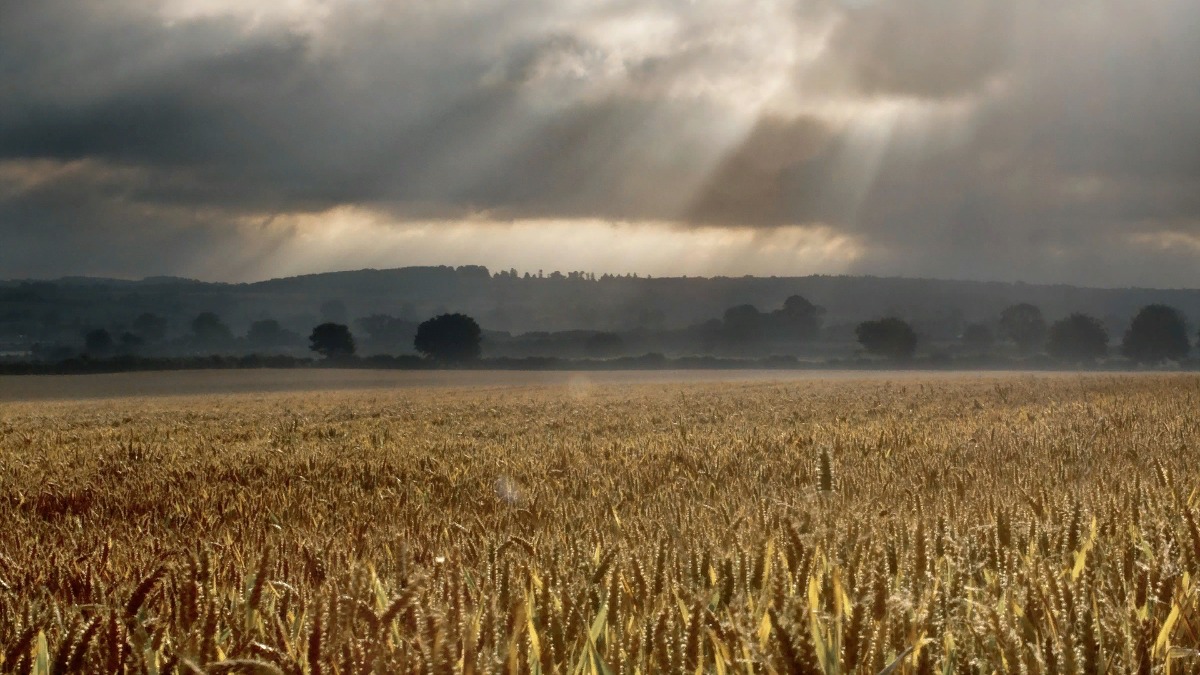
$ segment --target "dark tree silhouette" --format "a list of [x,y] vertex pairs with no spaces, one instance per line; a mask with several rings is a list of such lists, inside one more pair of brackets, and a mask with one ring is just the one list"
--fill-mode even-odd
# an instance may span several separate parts
[[404,351],[411,347],[417,326],[417,322],[382,314],[373,314],[355,320],[356,327],[366,334],[372,347],[383,350],[395,352]]
[[725,338],[732,343],[746,343],[755,341],[762,337],[763,327],[763,316],[755,306],[748,304],[728,308],[723,314],[723,330]]
[[1021,352],[1030,353],[1042,346],[1046,332],[1046,325],[1041,312],[1037,306],[1027,303],[1021,303],[1006,308],[1001,314],[999,321],[1000,330],[1003,337],[1014,342]]
[[1174,307],[1158,304],[1152,304],[1143,307],[1134,318],[1124,337],[1122,345],[1122,353],[1129,358],[1140,363],[1156,363],[1166,360],[1179,360],[1187,356],[1190,346],[1183,316]]
[[247,340],[254,348],[274,348],[296,343],[300,340],[296,333],[284,329],[278,321],[273,319],[264,319],[252,323],[246,335]]
[[140,336],[134,333],[127,331],[121,334],[119,341],[120,352],[124,354],[135,354],[141,351],[145,344],[145,340]]
[[85,336],[85,350],[89,355],[100,356],[108,354],[113,348],[114,342],[110,332],[104,329],[100,328],[88,331]]
[[166,319],[157,315],[148,312],[140,315],[133,322],[133,333],[147,342],[160,342],[166,338],[167,323]]
[[619,334],[608,332],[598,332],[593,334],[586,339],[584,347],[588,356],[599,358],[610,357],[619,355],[624,348],[624,341]]
[[310,349],[328,358],[332,358],[340,356],[349,356],[355,354],[355,345],[353,337],[347,325],[328,322],[315,327],[309,337]]
[[213,312],[203,312],[195,317],[191,323],[191,328],[194,335],[201,343],[212,345],[226,344],[232,340],[232,333],[228,326]]
[[908,323],[898,318],[891,317],[879,320],[862,322],[856,327],[856,335],[858,340],[868,352],[896,359],[904,359],[909,358],[914,354],[917,343],[917,335]]
[[799,295],[793,295],[786,299],[782,309],[772,312],[771,316],[774,327],[781,337],[795,339],[811,340],[819,335],[821,319],[824,313],[824,309],[810,302],[805,298]]
[[456,313],[440,315],[419,324],[413,345],[417,351],[434,360],[445,362],[467,361],[477,359],[481,353],[481,329],[474,319],[464,314]]
[[991,349],[995,341],[995,337],[991,329],[986,324],[975,323],[967,326],[964,331],[961,339],[963,343],[967,348],[978,351],[986,351]]
[[1094,317],[1080,313],[1074,313],[1069,316],[1056,322],[1050,327],[1047,342],[1047,350],[1050,355],[1062,360],[1076,362],[1090,362],[1103,357],[1107,354],[1108,334],[1102,323]]

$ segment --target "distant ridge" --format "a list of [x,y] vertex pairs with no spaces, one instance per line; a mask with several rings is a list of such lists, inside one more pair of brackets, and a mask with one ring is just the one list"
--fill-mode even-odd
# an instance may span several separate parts
[[[155,275],[132,280],[112,277],[68,276],[50,279],[15,278],[0,280],[0,284],[42,283],[84,285],[115,285],[119,286],[173,284],[205,285],[221,287],[246,287],[286,285],[290,283],[310,283],[316,281],[372,278],[377,280],[434,273],[448,273],[492,276],[494,272],[483,266],[472,265],[460,266],[429,265],[388,268],[366,268],[317,272],[242,282],[209,281],[172,275]],[[1033,283],[1021,281],[969,280],[901,276],[816,274],[791,276],[722,275],[706,276],[638,276],[637,280],[653,282],[763,280],[779,281],[821,279],[838,280],[865,280],[902,283],[930,283],[1025,289],[1042,289],[1106,291],[1193,292],[1200,288],[1181,287],[1127,286],[1093,286],[1058,283]],[[625,274],[611,274],[614,278],[625,279]]]
[[801,295],[824,308],[827,328],[886,315],[896,315],[920,324],[933,334],[948,334],[967,322],[992,320],[1009,303],[1028,302],[1038,305],[1050,320],[1079,310],[1099,317],[1114,331],[1123,331],[1123,325],[1139,307],[1156,301],[1175,306],[1192,320],[1200,320],[1200,289],[1104,288],[1015,282],[946,280],[900,277],[815,275],[791,277],[635,277],[551,272],[541,276],[495,272],[481,266],[423,266],[326,272],[240,283],[210,282],[172,276],[156,276],[133,280],[77,276],[48,281],[11,280],[0,283],[0,315],[40,317],[52,312],[62,321],[96,322],[102,316],[110,323],[127,323],[144,311],[165,315],[178,325],[202,311],[215,311],[237,330],[261,318],[275,318],[297,331],[307,330],[332,307],[346,321],[379,313],[415,322],[449,310],[471,313],[486,329],[515,332],[531,331],[665,329],[683,327],[718,318],[729,307],[749,303],[765,311],[779,307],[788,296]]

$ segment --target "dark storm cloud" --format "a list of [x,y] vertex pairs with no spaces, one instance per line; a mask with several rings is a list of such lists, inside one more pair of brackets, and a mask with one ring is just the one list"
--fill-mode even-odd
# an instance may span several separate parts
[[[659,100],[653,88],[655,78],[670,81],[671,59],[634,55],[620,67],[637,72],[624,80],[639,91],[588,90],[590,72],[608,67],[616,55],[562,31],[521,29],[521,23],[547,11],[546,3],[506,3],[479,10],[387,10],[385,5],[350,6],[328,20],[323,36],[291,32],[280,26],[250,29],[231,19],[192,20],[171,27],[136,4],[83,5],[53,0],[43,3],[6,6],[0,37],[0,63],[10,64],[0,116],[0,157],[11,159],[97,160],[114,166],[138,166],[176,175],[175,190],[146,185],[137,195],[142,199],[255,210],[317,209],[343,203],[382,203],[401,213],[459,215],[481,209],[533,215],[671,216],[677,184],[691,180],[693,150],[705,140],[688,131],[685,118],[721,114],[706,102]],[[661,143],[675,148],[659,160],[645,148]],[[630,167],[638,167],[638,185],[629,180]],[[54,26],[53,37],[33,29]]]
[[[865,242],[865,254],[850,271],[894,274],[1058,281],[1101,284],[1197,285],[1200,230],[1200,46],[1188,37],[1200,24],[1200,5],[1172,0],[1152,3],[879,1],[846,8],[821,61],[798,77],[802,86],[825,82],[837,96],[895,106],[896,114],[848,122],[814,144],[806,117],[762,125],[731,153],[690,212],[698,220],[765,225],[813,220],[829,223]],[[855,128],[879,138],[874,156],[854,144]],[[859,170],[843,171],[858,156]]]
[[[478,122],[479,108],[488,104],[486,91],[449,102],[438,89],[449,85],[445,78],[484,64],[449,64],[433,83],[418,82],[405,65],[427,57],[418,50],[397,45],[391,55],[351,54],[342,59],[314,54],[310,37],[275,28],[249,32],[233,20],[198,20],[167,28],[158,18],[115,3],[79,6],[54,1],[24,8],[0,38],[0,62],[28,63],[7,91],[0,134],[0,153],[12,158],[98,159],[112,164],[142,166],[194,176],[195,193],[170,193],[165,197],[259,208],[288,208],[369,199],[387,191],[387,180],[405,177],[405,165],[430,152],[439,134],[463,133],[462,126]],[[41,13],[53,13],[57,39],[29,39],[20,19],[40,25]],[[60,40],[64,55],[55,57],[52,50]]]
[[845,8],[841,22],[832,35],[827,66],[845,76],[845,81],[868,95],[910,95],[922,97],[952,97],[976,90],[1005,71],[1011,57],[1015,15],[1020,0],[1004,2],[993,0],[910,0],[906,1],[882,0]]
[[703,187],[688,213],[690,219],[702,222],[715,222],[727,225],[767,225],[794,222],[837,222],[840,218],[836,195],[826,177],[831,175],[836,138],[832,130],[812,117],[789,118],[764,117],[755,126],[741,145],[727,155]]
[[403,219],[603,218],[739,228],[813,224],[855,239],[863,251],[855,270],[904,274],[1086,282],[1197,285],[1195,246],[1162,244],[1200,239],[1200,46],[1200,5],[1182,0],[1150,0],[1146,3],[1012,0],[784,0],[773,3],[489,1],[441,3],[327,2],[305,19],[252,21],[220,13],[173,19],[146,2],[0,1],[0,233],[10,244],[0,256],[0,277],[71,272],[142,274],[256,264],[294,233],[268,224],[275,217],[358,204]]
[[1196,248],[1166,249],[1153,243],[1172,236],[1200,234],[1200,84],[1194,65],[1200,62],[1200,47],[1185,36],[1200,23],[1200,5],[1178,2],[1098,5],[1072,2],[1028,7],[1018,3],[1013,53],[995,93],[982,97],[972,118],[972,134],[953,153],[890,153],[856,226],[877,242],[876,254],[859,262],[864,267],[890,271],[915,267],[949,275],[1079,281],[1104,284],[1197,285]]
[[[287,228],[273,227],[269,221],[242,223],[237,213],[217,207],[178,207],[168,204],[152,204],[137,198],[135,192],[157,185],[156,195],[177,188],[138,169],[113,170],[87,160],[59,164],[44,162],[18,166],[0,165],[0,226],[4,240],[0,261],[8,278],[39,278],[48,266],[67,275],[126,276],[131,269],[142,275],[213,275],[217,278],[246,278],[293,234]],[[19,185],[19,190],[2,190],[5,185]]]

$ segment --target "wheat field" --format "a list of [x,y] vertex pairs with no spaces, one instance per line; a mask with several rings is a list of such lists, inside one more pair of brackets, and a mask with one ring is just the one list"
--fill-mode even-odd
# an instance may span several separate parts
[[27,673],[635,673],[1183,673],[1200,671],[1200,413],[1200,378],[1185,374],[837,378],[814,381],[507,386],[161,397],[0,403],[0,671]]

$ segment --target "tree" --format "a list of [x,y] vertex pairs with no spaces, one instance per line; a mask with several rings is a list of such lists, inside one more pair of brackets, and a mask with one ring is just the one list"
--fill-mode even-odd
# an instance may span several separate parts
[[298,342],[299,336],[295,333],[284,329],[278,321],[273,319],[264,319],[252,323],[247,333],[246,339],[255,348],[277,348]]
[[1020,303],[1006,308],[1001,314],[999,321],[1000,331],[1003,337],[1014,342],[1020,351],[1026,353],[1031,353],[1041,346],[1045,338],[1046,330],[1046,325],[1041,312],[1037,306],[1027,303]]
[[1122,345],[1122,353],[1129,358],[1140,363],[1156,363],[1166,360],[1180,360],[1188,354],[1190,347],[1184,318],[1174,307],[1153,303],[1142,308],[1134,318],[1124,337]]
[[88,331],[85,335],[85,350],[89,355],[100,356],[106,355],[113,349],[114,342],[110,332],[102,328],[98,328]]
[[309,337],[310,349],[328,358],[332,358],[340,356],[349,356],[355,354],[355,345],[353,337],[347,325],[328,322],[315,327]]
[[119,340],[120,352],[124,354],[135,354],[143,348],[145,344],[145,339],[134,333],[126,331],[122,333]]
[[417,351],[434,360],[445,362],[466,361],[477,359],[481,353],[481,329],[474,319],[461,313],[439,315],[419,324],[413,345]]
[[140,315],[135,319],[132,325],[134,334],[140,337],[146,342],[160,342],[166,338],[167,322],[165,318],[147,312]]
[[201,343],[211,345],[219,345],[229,343],[232,339],[232,333],[228,326],[213,312],[203,312],[195,317],[191,323],[191,328],[194,335]]
[[382,314],[373,314],[369,316],[360,318],[355,321],[356,327],[365,332],[374,347],[392,351],[404,351],[411,345],[417,326],[415,322]]
[[755,306],[748,304],[728,308],[723,314],[723,326],[726,339],[732,343],[746,343],[755,341],[762,337],[763,316]]
[[624,341],[619,334],[609,332],[598,332],[589,336],[585,342],[585,350],[588,356],[596,358],[602,358],[615,356],[621,353],[625,346]]
[[1091,362],[1106,355],[1109,338],[1107,331],[1098,319],[1082,313],[1074,313],[1069,316],[1056,322],[1050,327],[1047,344],[1047,350],[1050,355],[1066,361],[1081,362]]
[[908,359],[915,353],[917,342],[917,335],[908,323],[898,318],[891,317],[879,320],[862,322],[856,327],[856,335],[858,340],[868,352],[896,359]]
[[824,313],[824,309],[810,302],[805,298],[799,295],[792,295],[786,299],[782,309],[772,312],[771,316],[775,328],[779,333],[781,337],[808,340],[815,338],[819,334],[821,318]]
[[961,339],[965,347],[981,352],[990,350],[993,345],[995,340],[993,332],[986,324],[976,323],[966,326]]

